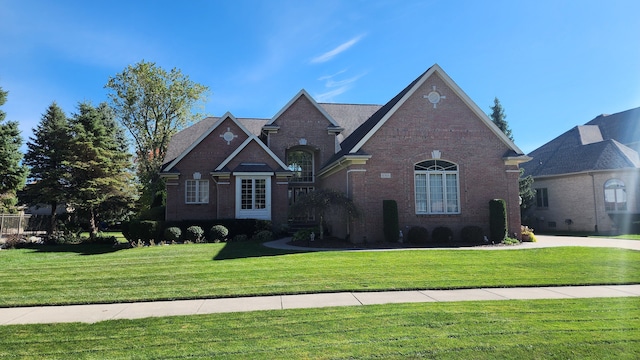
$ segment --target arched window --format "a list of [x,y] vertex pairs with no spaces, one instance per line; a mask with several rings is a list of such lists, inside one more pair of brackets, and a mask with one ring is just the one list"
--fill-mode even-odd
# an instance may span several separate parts
[[414,168],[415,190],[416,214],[455,214],[460,212],[459,187],[459,181],[458,166],[454,163],[442,160],[428,160],[416,164]]
[[313,161],[313,153],[303,150],[294,150],[287,153],[287,163],[289,170],[293,172],[293,176],[289,182],[314,182]]
[[605,182],[604,189],[605,211],[623,211],[627,209],[627,199],[625,186],[624,182],[618,179],[611,179]]

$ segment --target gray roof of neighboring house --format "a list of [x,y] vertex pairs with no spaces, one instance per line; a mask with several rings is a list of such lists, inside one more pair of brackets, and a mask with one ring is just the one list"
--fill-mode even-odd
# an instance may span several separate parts
[[640,152],[640,107],[609,115],[601,115],[588,122],[586,125],[595,125],[599,127],[604,139],[613,139],[639,152]]
[[[584,125],[575,127],[528,154],[533,160],[521,166],[525,169],[525,175],[540,176],[549,176],[582,172],[635,168],[640,169],[640,156],[637,150],[640,142],[640,107],[612,115],[601,115]],[[635,145],[635,149],[629,146]]]

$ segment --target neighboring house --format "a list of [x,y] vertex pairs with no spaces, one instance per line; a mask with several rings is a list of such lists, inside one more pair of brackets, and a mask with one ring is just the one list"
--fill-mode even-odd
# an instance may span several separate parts
[[271,119],[241,119],[227,113],[221,117],[207,118],[172,137],[161,175],[167,180],[166,220],[190,220],[244,218],[269,219],[276,225],[313,221],[313,214],[289,214],[289,206],[301,194],[320,188],[337,189],[350,197],[364,214],[361,218],[349,223],[344,216],[330,216],[329,229],[333,235],[356,242],[383,240],[382,200],[397,200],[401,230],[418,225],[431,229],[447,225],[457,237],[465,225],[481,226],[488,235],[489,200],[503,198],[507,204],[509,233],[520,236],[519,188],[519,164],[530,159],[495,126],[487,116],[454,82],[438,65],[434,65],[384,105],[319,104],[303,89]]
[[523,165],[526,175],[531,175],[534,179],[533,187],[536,192],[536,202],[525,220],[537,230],[550,231],[597,231],[609,233],[634,231],[630,228],[636,222],[640,221],[640,135],[640,107],[611,115],[601,115],[581,126],[577,126],[530,153],[533,160]]

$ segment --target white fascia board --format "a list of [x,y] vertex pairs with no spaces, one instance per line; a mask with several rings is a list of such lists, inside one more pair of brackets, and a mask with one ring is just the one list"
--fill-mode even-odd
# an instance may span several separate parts
[[228,156],[221,164],[216,167],[215,171],[219,171],[222,169],[234,158],[250,143],[254,141],[271,157],[284,169],[288,168],[267,146],[254,135],[249,136],[242,144],[235,149],[233,153]]
[[340,126],[323,108],[319,106],[317,102],[313,99],[306,90],[302,89],[268,122],[265,126],[269,127],[290,107],[297,101],[300,97],[305,96],[314,106],[333,126],[338,127]]

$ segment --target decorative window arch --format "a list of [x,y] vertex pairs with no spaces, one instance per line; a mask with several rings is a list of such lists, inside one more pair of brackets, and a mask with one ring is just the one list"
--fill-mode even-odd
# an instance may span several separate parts
[[428,160],[415,164],[414,169],[415,193],[415,198],[416,214],[460,214],[459,178],[458,165],[454,163],[444,160],[435,159],[433,160]]
[[610,179],[605,182],[604,187],[604,191],[605,211],[623,211],[627,210],[627,197],[626,190],[624,182],[618,179]]
[[295,149],[287,151],[287,161],[288,169],[293,172],[293,176],[290,180],[290,182],[299,183],[309,183],[314,182],[314,161],[313,152],[301,149]]

